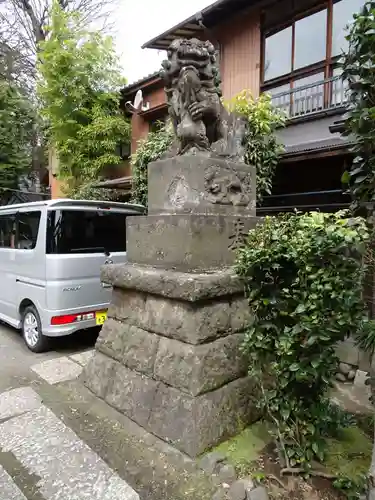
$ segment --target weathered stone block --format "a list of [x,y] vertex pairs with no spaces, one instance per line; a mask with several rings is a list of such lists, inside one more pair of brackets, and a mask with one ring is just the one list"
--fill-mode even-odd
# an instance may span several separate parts
[[218,476],[218,477],[221,483],[225,483],[226,484],[231,483],[237,479],[237,474],[235,468],[232,464],[225,464],[219,469]]
[[113,292],[111,305],[108,312],[109,317],[123,320],[133,326],[192,344],[197,344],[244,330],[252,320],[252,315],[247,301],[242,295],[231,298],[193,303],[180,301],[149,294],[115,288]]
[[369,352],[364,351],[361,349],[359,349],[359,357],[358,366],[359,370],[365,371],[367,372],[371,370],[372,368],[371,356]]
[[242,245],[249,231],[254,228],[259,221],[257,217],[210,215],[181,214],[175,215],[136,216],[127,218],[127,257],[129,262],[147,265],[159,266],[166,269],[170,268],[186,271],[204,269],[216,269],[233,264],[237,248]]
[[250,479],[240,479],[233,483],[228,491],[228,500],[247,500],[249,494],[254,488],[254,482]]
[[98,352],[96,352],[85,368],[81,376],[82,379],[87,388],[100,398],[104,399],[108,387],[112,377],[116,362],[110,358]]
[[124,347],[124,343],[122,337],[123,328],[122,323],[114,319],[109,318],[104,324],[101,330],[95,345],[96,349],[106,355],[116,360],[120,361],[122,358]]
[[186,394],[161,382],[158,388],[150,418],[147,425],[147,429],[159,437],[171,443],[177,448],[192,457],[196,457],[210,447],[240,431],[247,424],[253,422],[257,419],[258,415],[254,410],[254,390],[252,381],[246,377],[230,383],[217,390],[195,397]]
[[202,457],[199,462],[199,464],[200,468],[204,470],[207,474],[211,475],[215,473],[219,467],[220,466],[226,461],[226,457],[225,455],[218,452],[210,452]]
[[266,490],[263,486],[260,486],[250,491],[247,496],[248,500],[269,500],[269,496]]
[[218,299],[221,297],[243,294],[244,284],[240,277],[234,273],[234,269],[230,268],[207,272],[192,273],[161,269],[129,262],[122,264],[103,265],[101,272],[101,280],[112,285],[117,288],[142,292],[169,298],[190,302],[194,302],[211,299]]
[[148,209],[150,214],[161,213],[189,213],[212,214],[218,213],[225,214],[242,214],[255,215],[256,189],[256,172],[253,166],[233,162],[226,159],[212,158],[201,155],[194,156],[179,156],[150,163],[148,169],[148,182],[149,190]]
[[350,337],[344,341],[337,344],[336,354],[341,362],[349,364],[353,366],[359,366],[360,352],[358,348],[355,343],[354,338]]
[[108,318],[103,327],[96,344],[96,348],[101,352],[119,361],[126,366],[139,372],[152,375],[159,341],[159,336],[148,332],[135,326],[110,318]]
[[146,426],[152,409],[157,388],[159,384],[154,380],[129,369],[116,362],[112,374],[112,379],[106,390],[105,401],[112,406],[142,426]]
[[161,338],[154,368],[154,378],[161,380],[167,384],[185,391],[194,396],[217,388],[228,382],[244,376],[247,369],[247,362],[240,349],[243,339],[243,334],[234,334],[212,342],[197,346],[166,338]]

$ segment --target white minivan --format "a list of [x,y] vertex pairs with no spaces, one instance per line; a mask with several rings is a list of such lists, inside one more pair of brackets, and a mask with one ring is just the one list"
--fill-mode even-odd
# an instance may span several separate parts
[[100,281],[101,265],[126,261],[126,216],[131,215],[140,215],[144,213],[144,206],[110,202],[61,199],[0,207],[0,320],[22,331],[26,345],[31,351],[41,352],[47,349],[49,338],[66,335],[103,324],[106,318],[112,288]]

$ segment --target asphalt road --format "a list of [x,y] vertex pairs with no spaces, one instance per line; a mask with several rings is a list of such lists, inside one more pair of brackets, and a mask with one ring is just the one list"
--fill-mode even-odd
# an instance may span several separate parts
[[51,343],[51,350],[45,353],[37,354],[31,352],[24,343],[21,334],[15,330],[5,325],[0,323],[0,392],[17,387],[25,385],[25,381],[28,383],[35,379],[35,375],[30,368],[34,365],[49,360],[82,352],[94,346],[97,334],[94,332],[80,332],[74,335],[53,339]]

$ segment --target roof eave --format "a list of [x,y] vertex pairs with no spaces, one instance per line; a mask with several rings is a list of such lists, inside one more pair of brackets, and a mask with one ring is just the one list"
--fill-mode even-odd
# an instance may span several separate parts
[[251,9],[258,3],[266,1],[267,0],[217,0],[217,1],[191,16],[173,27],[142,45],[143,49],[148,48],[162,50],[167,50],[171,42],[177,38],[189,38],[196,37],[200,38],[200,35],[206,34],[215,27],[241,11]]
[[[143,49],[148,48],[153,49],[164,50],[168,49],[169,44],[175,39],[179,37],[185,38],[197,36],[197,33],[205,31],[206,16],[213,13],[233,0],[218,0],[184,20],[173,27],[142,45]],[[253,0],[249,0],[247,4],[252,4]],[[211,26],[207,26],[209,29]],[[256,3],[257,0],[253,2]]]
[[155,85],[160,83],[161,79],[160,75],[160,71],[157,71],[140,79],[126,86],[121,90],[121,94],[124,96],[134,93],[138,90]]

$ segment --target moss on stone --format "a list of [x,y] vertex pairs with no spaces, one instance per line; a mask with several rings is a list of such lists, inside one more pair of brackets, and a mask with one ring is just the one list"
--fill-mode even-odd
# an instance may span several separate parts
[[268,445],[271,439],[267,426],[264,422],[259,421],[243,430],[240,434],[218,445],[213,451],[217,452],[226,456],[228,461],[235,467],[237,472],[240,476],[248,474],[251,471],[256,467],[256,461],[260,458],[262,450]]
[[327,456],[325,461],[325,465],[330,472],[336,475],[345,476],[351,479],[355,479],[359,476],[367,473],[370,465],[372,452],[372,442],[366,434],[362,430],[357,427],[350,427],[340,431],[338,438],[331,438],[327,440]]

